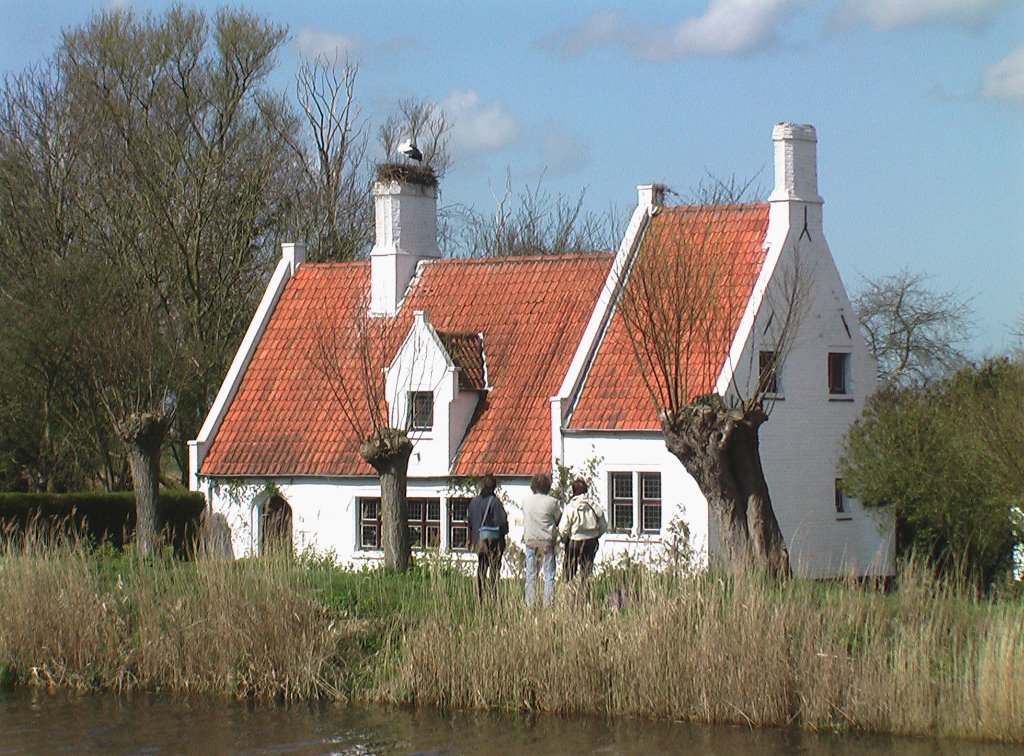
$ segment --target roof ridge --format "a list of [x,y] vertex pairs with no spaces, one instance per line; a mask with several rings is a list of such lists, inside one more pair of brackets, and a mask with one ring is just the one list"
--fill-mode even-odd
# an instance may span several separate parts
[[662,210],[667,212],[678,211],[709,210],[728,210],[733,211],[746,210],[748,211],[769,209],[770,203],[766,202],[736,203],[710,204],[696,205],[680,205],[662,206]]

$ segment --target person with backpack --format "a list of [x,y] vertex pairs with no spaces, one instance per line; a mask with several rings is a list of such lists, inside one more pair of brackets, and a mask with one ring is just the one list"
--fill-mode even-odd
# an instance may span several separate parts
[[477,590],[479,599],[484,600],[485,590],[493,599],[497,593],[497,581],[500,574],[501,562],[506,545],[506,538],[509,530],[507,512],[495,493],[498,483],[494,475],[486,474],[480,478],[480,494],[471,500],[467,512],[467,521],[470,532],[470,547],[478,554],[477,579]]
[[582,600],[587,600],[589,589],[589,582],[598,548],[599,539],[609,528],[603,508],[590,496],[588,483],[582,478],[577,478],[572,481],[573,495],[563,511],[558,528],[560,538],[566,543],[567,579],[571,581],[579,574],[580,580],[580,595]]

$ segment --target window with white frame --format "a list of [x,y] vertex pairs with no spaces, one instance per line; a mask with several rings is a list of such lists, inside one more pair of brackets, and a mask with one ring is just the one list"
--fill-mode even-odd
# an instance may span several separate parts
[[662,500],[661,477],[660,473],[640,473],[640,492],[641,530],[645,533],[656,533],[661,531],[662,519]]
[[645,533],[660,533],[662,525],[662,497],[661,476],[659,472],[612,472],[609,479],[610,529],[614,532],[630,534]]
[[412,431],[427,431],[432,430],[433,424],[434,399],[432,391],[413,391],[408,394],[409,408],[409,426]]
[[471,500],[467,498],[450,498],[448,502],[449,536],[448,542],[449,550],[456,551],[468,551],[469,545],[468,507]]
[[359,520],[359,548],[363,550],[378,550],[382,548],[381,539],[380,514],[380,498],[374,497],[359,497],[357,501]]

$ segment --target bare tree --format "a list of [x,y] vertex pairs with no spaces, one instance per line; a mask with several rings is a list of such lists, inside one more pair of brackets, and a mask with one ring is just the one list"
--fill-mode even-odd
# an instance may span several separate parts
[[373,210],[369,194],[370,172],[366,158],[367,126],[355,97],[359,64],[347,58],[342,60],[318,57],[301,63],[296,76],[295,94],[301,113],[304,129],[283,129],[282,137],[291,150],[302,175],[294,201],[299,235],[311,248],[310,261],[346,261],[366,255],[372,240]]
[[[797,249],[785,256],[761,305],[761,313],[769,313],[763,333],[772,354],[771,364],[754,371],[748,386],[735,382],[722,396],[714,387],[751,291],[749,272],[720,234],[723,223],[735,206],[713,204],[673,209],[673,224],[652,225],[637,252],[618,297],[618,312],[627,333],[644,382],[655,405],[667,448],[694,478],[706,498],[719,533],[720,557],[727,569],[735,571],[755,567],[783,577],[790,573],[788,552],[773,509],[760,458],[759,428],[768,418],[772,380],[792,348],[809,296],[809,277]],[[751,343],[751,360],[758,349]]]
[[406,139],[412,139],[422,154],[422,166],[431,170],[437,179],[442,178],[452,165],[452,158],[449,149],[449,136],[452,126],[444,112],[437,103],[426,100],[404,99],[399,101],[397,109],[378,129],[378,141],[384,155],[384,164],[396,160],[397,147]]
[[400,572],[407,571],[411,562],[411,547],[408,524],[407,481],[408,465],[413,446],[408,434],[407,423],[392,422],[387,403],[383,356],[393,354],[402,334],[398,330],[400,321],[392,317],[370,317],[368,293],[357,304],[354,311],[346,310],[339,312],[331,300],[324,301],[316,320],[315,332],[307,358],[319,375],[324,379],[338,411],[338,421],[357,443],[359,455],[378,473],[381,493],[381,536],[385,567]]
[[972,333],[970,305],[954,292],[930,290],[927,285],[928,276],[903,270],[893,275],[872,279],[863,279],[863,286],[853,301],[869,349],[878,361],[879,378],[901,385],[921,384],[942,377],[964,365],[967,360],[963,350]]
[[598,215],[584,211],[584,190],[574,199],[562,195],[552,196],[539,178],[535,185],[517,193],[508,174],[502,195],[495,195],[495,209],[491,215],[480,213],[471,208],[457,208],[451,213],[443,236],[447,253],[452,256],[479,257],[500,257],[575,253],[609,250],[616,246],[623,230],[616,221],[616,214]]

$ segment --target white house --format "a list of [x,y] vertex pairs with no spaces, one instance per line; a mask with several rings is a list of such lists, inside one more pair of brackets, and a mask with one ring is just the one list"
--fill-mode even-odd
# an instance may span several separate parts
[[[391,422],[409,427],[414,449],[409,468],[410,525],[417,547],[457,552],[466,544],[467,480],[489,471],[497,475],[512,507],[513,537],[517,537],[515,504],[527,494],[530,476],[559,464],[590,471],[614,530],[602,540],[600,559],[661,557],[684,521],[699,559],[715,552],[716,537],[706,501],[679,461],[665,450],[653,406],[615,305],[614,292],[629,284],[630,262],[640,253],[665,254],[666,242],[685,233],[707,208],[664,206],[662,186],[645,185],[617,253],[465,260],[440,259],[436,239],[436,189],[390,181],[375,184],[376,240],[368,263],[306,264],[302,245],[288,245],[197,440],[190,442],[191,482],[230,523],[236,555],[261,553],[270,532],[290,532],[294,548],[330,551],[349,565],[380,560],[378,479],[358,455],[359,427],[367,425],[369,409],[359,399],[368,374],[382,387]],[[770,419],[761,429],[762,462],[795,573],[816,576],[893,573],[893,523],[839,493],[836,469],[843,437],[874,387],[876,370],[824,237],[813,126],[780,124],[773,129],[776,183],[767,203],[717,207],[706,245],[728,255],[740,296],[720,297],[717,316],[730,324],[726,337],[704,349],[708,381],[697,393],[743,394],[760,375],[760,363],[774,347],[774,304],[798,267],[807,292],[797,337],[776,380]]]

